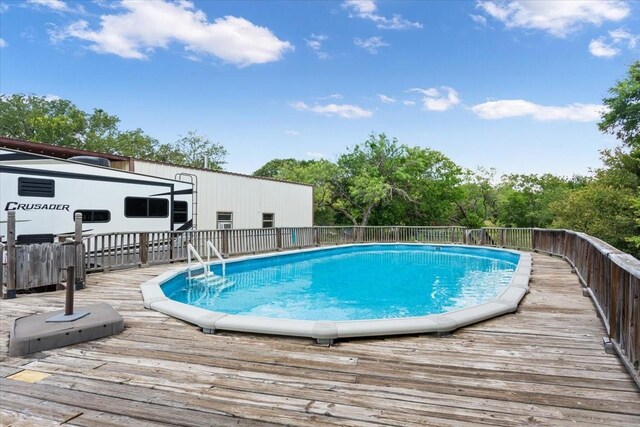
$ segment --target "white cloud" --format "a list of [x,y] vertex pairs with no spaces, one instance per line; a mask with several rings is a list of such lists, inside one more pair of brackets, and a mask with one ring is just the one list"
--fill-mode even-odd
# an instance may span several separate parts
[[45,100],[50,101],[56,101],[62,99],[60,96],[53,94],[48,94],[44,96]]
[[312,33],[309,39],[305,39],[307,46],[311,48],[312,49],[317,50],[321,49],[322,45],[322,42],[327,39],[327,35],[316,35]]
[[321,59],[329,59],[329,56],[326,52],[322,51],[322,43],[329,38],[325,35],[319,35],[311,34],[310,38],[305,40],[307,46],[312,49],[317,56]]
[[9,5],[4,3],[0,3],[0,13],[4,13],[8,11],[9,9]]
[[305,154],[309,157],[313,159],[324,159],[328,157],[326,154],[318,152],[308,152]]
[[505,118],[516,117],[529,116],[535,120],[542,121],[555,121],[559,120],[585,122],[594,121],[599,120],[603,107],[603,105],[574,103],[566,106],[544,106],[520,99],[521,100],[500,100],[487,102],[473,106],[471,110],[482,119],[493,120]]
[[347,0],[343,3],[343,7],[347,9],[351,8],[355,12],[359,14],[359,15],[370,14],[376,11],[377,7],[374,0]]
[[202,58],[200,56],[191,54],[188,54],[184,55],[184,58],[193,62],[202,62]]
[[593,40],[589,43],[589,51],[593,56],[600,57],[612,57],[616,56],[620,53],[620,49],[616,48],[611,45],[606,43],[602,37],[597,39]]
[[310,106],[303,102],[295,102],[290,105],[296,109],[302,111],[307,111],[328,116],[337,116],[348,119],[368,118],[372,116],[373,113],[358,106],[346,104],[338,104],[330,103],[332,104]]
[[438,88],[430,88],[426,89],[416,88],[409,89],[408,92],[415,92],[420,93],[424,96],[422,97],[423,109],[431,111],[445,111],[460,103],[460,100],[457,92],[452,88],[445,86]]
[[615,43],[626,43],[628,48],[631,49],[635,48],[640,40],[640,36],[629,33],[628,31],[620,28],[620,29],[613,30],[609,32],[609,35]]
[[61,0],[27,0],[27,4],[33,5],[40,8],[44,8],[49,9],[56,12],[66,12],[83,13],[87,13],[82,5],[78,5],[74,8],[70,7],[67,3]]
[[363,40],[359,38],[354,38],[354,44],[357,46],[366,50],[372,54],[377,54],[378,48],[383,47],[390,46],[385,42],[383,41],[381,37],[374,36],[367,39]]
[[338,93],[334,93],[327,96],[319,97],[315,98],[318,100],[337,99],[342,99],[344,98],[342,94]]
[[381,102],[386,103],[395,103],[397,100],[391,97],[387,96],[383,94],[377,94],[378,97]]
[[373,21],[379,29],[383,29],[402,30],[414,28],[422,28],[422,24],[418,22],[412,22],[401,17],[401,15],[394,14],[391,18],[376,14],[377,6],[374,0],[346,0],[342,5],[343,8],[350,11],[349,17],[356,17]]
[[407,100],[403,100],[403,105],[408,106],[415,106],[416,104],[416,102],[415,101]]
[[483,11],[490,16],[504,23],[507,28],[519,28],[539,30],[545,31],[557,37],[564,37],[568,34],[577,30],[584,24],[599,25],[606,21],[619,21],[630,15],[630,8],[626,2],[619,0],[550,0],[528,1],[519,0],[507,2],[501,2],[493,1],[477,1],[477,8]]
[[634,49],[640,40],[640,36],[631,33],[623,28],[610,31],[607,36],[602,36],[592,40],[589,45],[589,52],[596,57],[603,57],[607,58],[616,56],[621,53],[621,47],[625,46],[629,49]]
[[283,132],[287,135],[292,136],[299,136],[300,134],[300,133],[294,130],[286,130]]
[[485,27],[488,25],[486,17],[480,15],[471,14],[469,15],[474,22],[480,26],[484,28]]
[[27,0],[27,3],[48,8],[57,11],[64,12],[71,11],[71,9],[64,1],[60,0]]
[[69,38],[76,38],[90,42],[90,49],[98,53],[113,54],[126,58],[145,59],[157,48],[168,48],[171,43],[182,44],[188,53],[196,55],[210,55],[240,67],[280,60],[285,52],[294,49],[289,42],[279,40],[268,28],[258,26],[243,18],[231,16],[216,19],[210,24],[204,12],[195,9],[192,3],[185,0],[175,3],[165,1],[141,2],[133,0],[123,0],[120,4],[124,10],[121,14],[102,15],[99,30],[91,29],[88,22],[82,20],[75,22],[63,29],[50,33],[53,43]]
[[0,48],[4,48],[8,46],[8,43],[2,38],[0,38]]

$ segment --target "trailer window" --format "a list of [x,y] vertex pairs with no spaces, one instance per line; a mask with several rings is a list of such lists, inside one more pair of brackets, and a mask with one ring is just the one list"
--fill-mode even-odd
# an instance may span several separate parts
[[274,214],[272,213],[263,213],[262,216],[262,228],[270,228],[274,227],[275,223],[274,218]]
[[168,217],[169,211],[168,200],[162,199],[156,199],[150,198],[148,200],[149,204],[148,217]]
[[173,223],[184,223],[188,221],[188,203],[184,201],[174,201],[173,206]]
[[82,223],[106,223],[110,221],[110,211],[106,210],[76,210],[74,213],[74,219],[75,217],[75,213],[82,213]]
[[54,242],[54,234],[30,234],[28,235],[18,235],[16,239],[16,244],[29,244],[50,243]]
[[233,227],[233,213],[231,212],[217,212],[217,228],[220,229],[232,229]]
[[18,180],[18,196],[35,197],[55,197],[55,181],[48,179],[39,179],[35,178],[19,177]]
[[125,197],[125,217],[154,217],[158,218],[163,217],[168,217],[169,207],[168,200],[164,199],[155,198]]

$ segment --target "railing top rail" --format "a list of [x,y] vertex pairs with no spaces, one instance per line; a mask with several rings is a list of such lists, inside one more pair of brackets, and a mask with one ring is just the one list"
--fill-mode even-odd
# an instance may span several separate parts
[[[515,230],[519,230],[526,231],[533,230],[533,228],[523,227],[502,227],[494,226],[492,227],[483,227],[480,229],[496,229]],[[461,227],[459,228],[463,228],[465,227]]]
[[337,228],[381,228],[379,229],[386,228],[402,228],[425,229],[445,229],[458,228],[463,229],[466,227],[460,226],[414,226],[396,225],[374,226],[364,226],[342,225],[338,225],[334,226],[323,226],[303,227],[300,228],[304,228],[330,229]]
[[609,258],[611,261],[621,268],[625,270],[634,276],[640,279],[640,261],[631,255],[624,253],[617,253],[609,255]]

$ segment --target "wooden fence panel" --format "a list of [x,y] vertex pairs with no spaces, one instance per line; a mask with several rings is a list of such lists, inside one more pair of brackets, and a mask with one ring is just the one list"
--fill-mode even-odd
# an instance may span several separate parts
[[60,284],[67,281],[66,275],[67,267],[75,265],[75,248],[73,244],[53,243],[46,243],[42,244],[36,244],[16,246],[16,291],[23,291],[41,287]]

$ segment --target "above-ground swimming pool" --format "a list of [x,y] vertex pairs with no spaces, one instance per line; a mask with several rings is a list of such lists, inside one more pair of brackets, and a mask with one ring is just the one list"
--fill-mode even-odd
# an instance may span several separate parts
[[321,342],[332,342],[335,338],[433,332],[449,332],[462,326],[516,310],[519,302],[527,291],[531,265],[530,254],[505,250],[451,245],[399,244],[361,244],[246,257],[226,261],[226,277],[217,262],[207,266],[214,276],[202,277],[203,269],[191,267],[191,274],[184,268],[169,272],[142,285],[145,306],[196,324],[211,334],[216,329],[312,337]]

